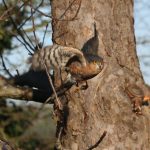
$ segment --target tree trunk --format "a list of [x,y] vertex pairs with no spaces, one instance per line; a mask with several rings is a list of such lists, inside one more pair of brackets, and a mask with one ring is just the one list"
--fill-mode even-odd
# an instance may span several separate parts
[[[129,149],[134,150],[148,150],[150,147],[150,119],[148,116],[150,115],[149,108],[144,106],[142,108],[142,115],[138,115],[132,111],[131,101],[125,90],[126,84],[135,84],[143,89],[146,96],[148,89],[144,83],[136,53],[136,49],[134,31],[133,6],[133,0],[128,0],[124,1],[118,0],[112,0],[108,1],[102,0],[60,0],[62,1],[51,0],[53,24],[52,23],[53,31],[53,41],[59,44],[70,46],[80,49],[83,47],[84,43],[88,41],[94,35],[94,22],[97,28],[99,45],[98,50],[98,55],[104,57],[104,71],[92,79],[88,81],[89,89],[76,92],[76,87],[72,87],[67,97],[69,100],[68,102],[69,114],[67,119],[66,130],[61,139],[62,148],[70,150],[86,150],[91,148],[95,145],[95,150],[104,149],[119,150],[125,150]],[[105,130],[107,133],[103,141],[98,143],[99,139]]]

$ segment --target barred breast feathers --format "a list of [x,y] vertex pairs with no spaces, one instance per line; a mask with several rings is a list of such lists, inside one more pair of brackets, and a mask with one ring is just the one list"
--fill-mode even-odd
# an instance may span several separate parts
[[44,70],[45,68],[44,63],[45,63],[48,69],[56,69],[61,68],[63,69],[67,64],[70,59],[76,56],[77,58],[80,62],[82,66],[86,66],[86,60],[82,52],[79,50],[75,48],[62,46],[60,45],[55,44],[51,46],[47,46],[41,49],[36,51],[33,56],[31,60],[32,66],[31,64],[31,69],[36,70]]

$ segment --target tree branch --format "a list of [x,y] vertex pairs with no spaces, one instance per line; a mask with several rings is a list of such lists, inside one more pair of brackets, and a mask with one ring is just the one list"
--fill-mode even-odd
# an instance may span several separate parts
[[14,86],[10,84],[9,83],[6,78],[2,77],[0,77],[0,98],[8,98],[17,99],[28,100],[32,100],[33,95],[32,90],[33,89],[27,88]]
[[[48,91],[39,89],[35,89],[27,87],[20,87],[13,84],[13,79],[10,80],[5,78],[1,76],[0,77],[0,99],[7,98],[11,98],[17,100],[25,100],[38,102],[43,103],[48,103],[53,104],[55,99],[56,98],[54,93],[52,92],[54,91]],[[56,92],[57,96],[62,96],[66,91],[72,87],[73,83],[67,82],[64,85],[59,88]]]
[[10,77],[14,77],[12,75],[7,68],[5,64],[4,59],[1,53],[0,56],[2,61],[2,65],[4,69],[4,70],[9,76]]

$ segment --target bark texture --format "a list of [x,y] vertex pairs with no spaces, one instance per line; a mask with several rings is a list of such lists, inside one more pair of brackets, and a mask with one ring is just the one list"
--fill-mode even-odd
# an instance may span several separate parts
[[144,90],[145,95],[147,95],[149,90],[144,83],[136,53],[134,30],[133,7],[133,0],[128,0],[124,1],[120,0],[112,0],[108,1],[102,0],[52,0],[51,3],[52,7],[53,27],[53,41],[61,45],[70,46],[80,49],[83,47],[84,43],[88,41],[94,34],[94,24],[95,22],[98,33],[98,38],[99,44],[98,51],[98,55],[103,57],[105,62],[105,67],[104,71],[94,78],[88,81],[89,87],[87,90],[75,92],[75,87],[71,88],[70,92],[68,96],[69,102],[68,101],[69,113],[66,128],[66,134],[62,136],[61,142],[64,149],[73,150],[86,150],[97,143],[104,131],[107,131],[106,136],[100,144],[98,144],[95,150],[103,149],[104,150],[148,150],[150,147],[150,111],[148,107],[143,106],[142,109],[143,115],[137,115],[132,112],[132,108],[131,101],[125,91],[126,84],[135,84]]

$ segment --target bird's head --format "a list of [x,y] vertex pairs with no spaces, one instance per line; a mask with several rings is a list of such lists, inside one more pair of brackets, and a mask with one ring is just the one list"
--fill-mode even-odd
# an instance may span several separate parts
[[102,57],[95,55],[86,54],[85,56],[88,63],[92,65],[94,67],[95,67],[96,70],[101,71],[104,67],[104,62]]

